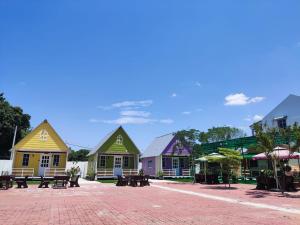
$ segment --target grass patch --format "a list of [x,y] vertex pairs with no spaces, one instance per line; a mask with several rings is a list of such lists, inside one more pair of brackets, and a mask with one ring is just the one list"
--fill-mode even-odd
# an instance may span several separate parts
[[192,183],[193,182],[193,178],[165,178],[165,180],[176,181],[177,182],[188,183]]
[[97,180],[97,182],[104,183],[109,183],[116,184],[117,182],[117,180],[111,179],[103,179],[101,180]]
[[247,184],[256,185],[257,184],[256,180],[238,180],[238,183],[241,184]]

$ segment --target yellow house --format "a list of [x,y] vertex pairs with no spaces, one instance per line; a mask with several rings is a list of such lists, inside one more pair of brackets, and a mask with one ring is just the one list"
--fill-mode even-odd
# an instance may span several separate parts
[[15,145],[12,150],[13,158],[13,174],[17,176],[50,176],[59,171],[63,172],[65,171],[68,153],[68,147],[48,122],[49,121],[45,120],[33,130]]

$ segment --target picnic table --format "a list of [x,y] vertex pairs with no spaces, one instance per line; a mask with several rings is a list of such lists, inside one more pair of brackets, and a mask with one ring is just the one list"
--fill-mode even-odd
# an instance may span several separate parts
[[13,185],[13,177],[8,175],[1,175],[0,178],[0,188],[3,189],[7,190],[8,189],[12,187]]
[[69,181],[70,177],[66,175],[61,175],[59,176],[54,176],[54,180],[53,178],[54,181],[53,188],[57,189],[60,188],[67,188],[67,185]]
[[133,187],[137,187],[139,182],[140,186],[140,187],[147,186],[151,185],[149,183],[149,176],[145,175],[146,176],[142,175],[128,175],[130,176],[125,176],[125,178],[127,178],[129,182],[129,185]]
[[37,187],[40,188],[48,188],[49,183],[54,180],[54,177],[45,177],[41,176],[41,182],[39,186]]

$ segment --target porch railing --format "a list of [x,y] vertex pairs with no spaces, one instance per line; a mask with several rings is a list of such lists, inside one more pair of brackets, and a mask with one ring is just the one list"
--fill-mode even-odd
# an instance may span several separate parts
[[164,169],[163,172],[164,176],[176,176],[176,169]]
[[110,176],[114,176],[114,172],[113,169],[98,169],[97,172],[97,176],[100,177]]
[[34,168],[12,168],[12,175],[16,176],[20,176],[22,177],[26,176],[33,177],[34,175]]
[[50,177],[64,175],[66,174],[66,169],[64,168],[46,168],[44,171],[44,176],[46,177]]
[[189,169],[182,169],[182,176],[191,176],[191,170]]
[[[110,177],[114,176],[114,169],[98,169],[97,172],[97,176],[100,177]],[[122,174],[123,176],[134,175],[138,175],[138,169],[122,169]]]
[[138,170],[136,169],[123,169],[122,172],[123,176],[134,175],[138,175]]

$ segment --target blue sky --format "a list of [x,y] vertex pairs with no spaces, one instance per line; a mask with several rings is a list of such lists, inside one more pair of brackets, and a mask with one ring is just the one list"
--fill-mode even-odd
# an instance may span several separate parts
[[139,147],[143,150],[154,137],[180,129],[193,128],[204,130],[213,126],[228,125],[239,127],[249,132],[248,126],[255,120],[266,114],[290,93],[300,95],[300,1],[175,1],[0,1],[0,89],[11,103],[20,106],[32,116],[31,123],[33,127],[39,124],[46,117],[66,142],[89,147],[95,146],[105,134],[122,124]]

